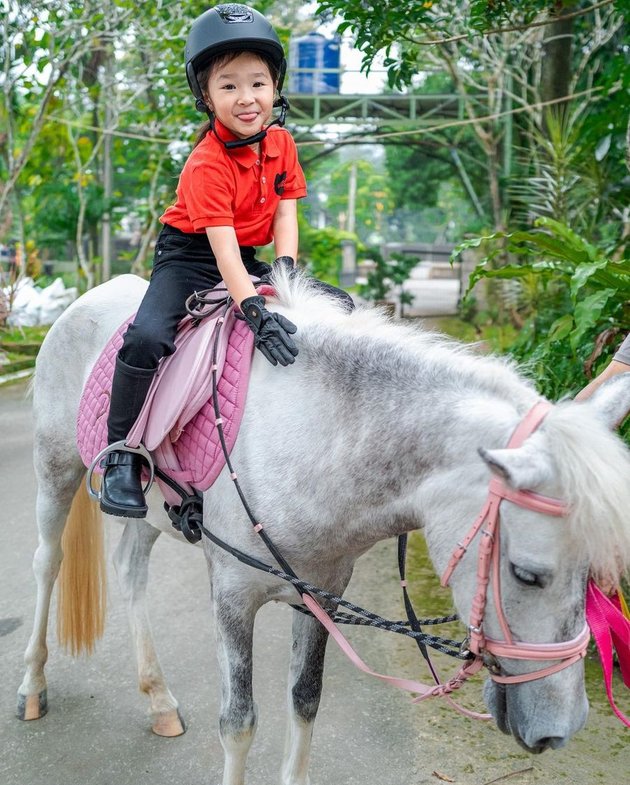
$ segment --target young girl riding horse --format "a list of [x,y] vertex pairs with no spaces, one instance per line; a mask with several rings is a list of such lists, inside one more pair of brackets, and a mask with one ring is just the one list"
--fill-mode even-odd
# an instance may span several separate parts
[[[286,69],[285,53],[272,26],[260,13],[244,5],[217,5],[197,18],[190,29],[185,49],[186,75],[198,110],[207,112],[209,119],[200,131],[199,138],[179,177],[176,202],[161,217],[163,228],[157,240],[150,284],[133,322],[127,330],[116,362],[108,421],[108,443],[117,447],[106,455],[100,505],[104,512],[123,517],[145,517],[147,510],[141,483],[142,457],[125,449],[124,442],[142,407],[161,358],[172,353],[178,323],[186,314],[185,301],[192,293],[213,287],[222,280],[255,336],[255,345],[272,364],[286,366],[294,362],[298,349],[292,337],[297,328],[283,316],[266,309],[265,298],[257,294],[252,278],[269,274],[270,266],[256,259],[256,246],[274,242],[276,264],[294,267],[298,249],[297,199],[306,196],[306,184],[292,136],[282,128],[289,102],[280,94]],[[316,285],[345,300],[349,309],[354,306],[348,294],[317,280]],[[274,106],[280,108],[279,117],[268,124]]]

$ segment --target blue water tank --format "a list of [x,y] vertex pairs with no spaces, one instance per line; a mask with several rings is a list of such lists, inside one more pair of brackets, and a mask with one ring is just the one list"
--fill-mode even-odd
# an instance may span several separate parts
[[[312,32],[304,36],[291,40],[289,50],[289,66],[290,70],[289,93],[314,94],[339,93],[340,84],[340,40],[337,36],[330,40],[318,32]],[[328,71],[323,69],[337,69],[334,71]]]

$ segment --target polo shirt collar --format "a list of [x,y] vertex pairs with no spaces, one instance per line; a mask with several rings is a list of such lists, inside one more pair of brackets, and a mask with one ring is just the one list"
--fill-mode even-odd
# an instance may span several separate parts
[[[229,155],[235,159],[239,164],[245,168],[250,168],[260,159],[251,147],[245,146],[227,151]],[[280,156],[280,151],[274,139],[274,134],[270,133],[265,137],[261,143],[261,152],[264,157],[274,158]],[[218,119],[214,118],[214,126],[218,135],[222,141],[237,141],[239,138],[223,125]]]
[[269,132],[265,138],[262,143],[262,147],[263,153],[266,157],[275,158],[280,155],[280,151],[278,146],[276,142],[276,136],[274,132]]

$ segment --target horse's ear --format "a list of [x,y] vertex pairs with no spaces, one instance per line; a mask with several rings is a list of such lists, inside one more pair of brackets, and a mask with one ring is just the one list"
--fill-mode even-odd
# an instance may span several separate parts
[[599,418],[603,420],[611,429],[617,427],[630,412],[630,365],[629,372],[620,374],[609,379],[594,392],[591,398],[584,401],[583,405],[593,410]]
[[552,468],[547,454],[543,451],[534,451],[525,446],[514,449],[491,449],[479,448],[478,451],[481,457],[493,473],[502,479],[507,485],[516,490],[535,489],[544,481],[550,479],[552,472]]

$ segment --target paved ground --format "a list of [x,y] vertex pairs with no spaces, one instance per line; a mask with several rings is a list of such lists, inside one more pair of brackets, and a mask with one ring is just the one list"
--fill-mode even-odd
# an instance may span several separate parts
[[[188,733],[177,739],[159,739],[149,732],[144,697],[138,693],[124,611],[111,573],[109,597],[110,605],[106,635],[92,658],[75,660],[59,651],[51,635],[48,672],[50,712],[43,720],[24,724],[14,718],[15,694],[22,677],[22,656],[30,630],[34,601],[34,585],[30,565],[36,541],[34,522],[35,488],[31,465],[31,423],[25,383],[0,388],[0,503],[4,511],[0,533],[0,785],[218,785],[221,779],[221,751],[216,728],[218,693],[204,562],[200,551],[163,537],[156,546],[152,563],[152,617],[161,660],[188,724]],[[412,706],[405,695],[358,674],[332,646],[328,656],[323,704],[315,731],[312,768],[312,785],[426,785],[442,781],[476,785],[500,782],[510,785],[538,784],[615,785],[627,782],[630,765],[628,734],[611,716],[602,700],[600,684],[590,690],[597,703],[586,728],[566,750],[531,758],[489,724],[474,723],[436,704]],[[288,609],[274,606],[263,609],[258,622],[255,688],[260,709],[260,725],[250,758],[248,785],[268,785],[277,782],[284,732],[283,712],[290,618]],[[384,543],[360,562],[348,596],[398,618],[400,610],[396,587],[393,543]],[[373,631],[351,630],[364,658],[377,670],[425,677],[412,645]],[[110,551],[115,545],[120,530],[111,526],[108,535]],[[480,689],[471,688],[473,702]]]
[[415,297],[410,305],[405,305],[405,315],[415,317],[431,317],[457,314],[460,295],[460,280],[449,278],[440,278],[430,279],[419,277],[413,273],[405,284],[404,289]]

